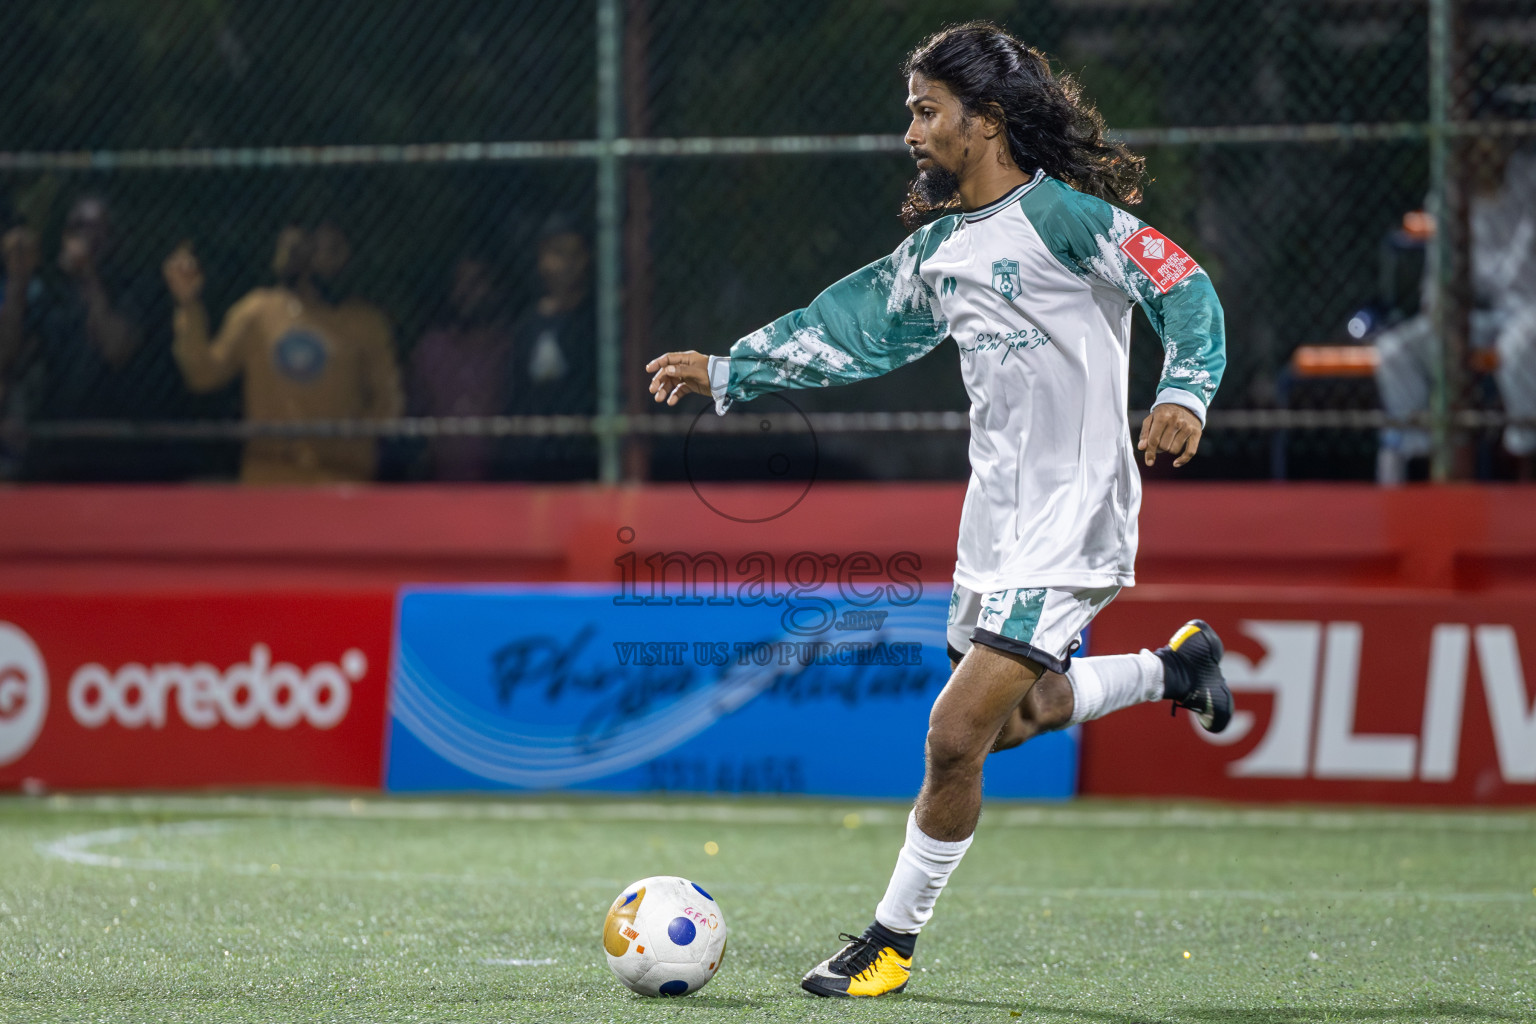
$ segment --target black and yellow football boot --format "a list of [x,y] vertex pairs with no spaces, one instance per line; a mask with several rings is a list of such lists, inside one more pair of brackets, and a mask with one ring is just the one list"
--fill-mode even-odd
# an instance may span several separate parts
[[1226,729],[1231,719],[1234,704],[1231,691],[1222,675],[1220,665],[1224,650],[1221,640],[1208,623],[1197,619],[1187,623],[1175,633],[1168,644],[1154,652],[1164,663],[1164,696],[1173,702],[1175,712],[1180,706],[1191,710],[1205,730],[1218,734]]
[[883,940],[874,936],[871,930],[860,936],[840,934],[839,938],[848,943],[837,954],[813,968],[802,980],[801,988],[815,995],[825,997],[870,997],[898,993],[906,987],[912,968],[912,955],[904,955]]

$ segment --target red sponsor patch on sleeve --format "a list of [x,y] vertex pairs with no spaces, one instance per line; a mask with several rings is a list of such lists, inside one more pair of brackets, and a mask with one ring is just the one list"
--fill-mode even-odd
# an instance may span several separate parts
[[1198,270],[1198,264],[1177,245],[1156,229],[1149,226],[1139,230],[1123,242],[1120,247],[1142,272],[1146,274],[1160,293],[1166,293],[1175,285]]

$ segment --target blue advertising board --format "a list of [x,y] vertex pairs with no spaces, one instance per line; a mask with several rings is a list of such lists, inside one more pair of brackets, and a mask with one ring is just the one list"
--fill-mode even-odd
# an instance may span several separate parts
[[[919,586],[874,609],[814,597],[768,601],[643,599],[627,588],[573,585],[410,588],[399,596],[384,785],[391,791],[548,790],[793,793],[902,798],[914,796],[921,783],[928,710],[950,674],[944,628],[948,595],[924,595]],[[1048,735],[988,760],[985,784],[988,797],[1068,798],[1075,791],[1078,741],[1074,730]]]

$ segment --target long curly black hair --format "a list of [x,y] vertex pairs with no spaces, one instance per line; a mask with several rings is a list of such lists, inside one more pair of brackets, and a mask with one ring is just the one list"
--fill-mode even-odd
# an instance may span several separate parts
[[[928,38],[909,55],[902,71],[942,83],[958,97],[968,118],[995,114],[1003,121],[1010,153],[1018,168],[1029,173],[1038,168],[1082,192],[1125,205],[1141,202],[1146,160],[1122,144],[1104,141],[1105,123],[1093,103],[1082,96],[1079,82],[1065,71],[1053,74],[1048,58],[989,21],[974,21],[944,29]],[[902,221],[912,229],[936,214],[960,209],[958,192],[936,203],[912,188],[902,208]]]

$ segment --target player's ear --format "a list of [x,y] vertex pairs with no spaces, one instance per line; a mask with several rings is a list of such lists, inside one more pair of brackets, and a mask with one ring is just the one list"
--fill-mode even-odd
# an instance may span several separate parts
[[1001,106],[994,102],[983,109],[978,118],[982,131],[983,137],[989,140],[997,137],[1006,131],[1006,119]]

